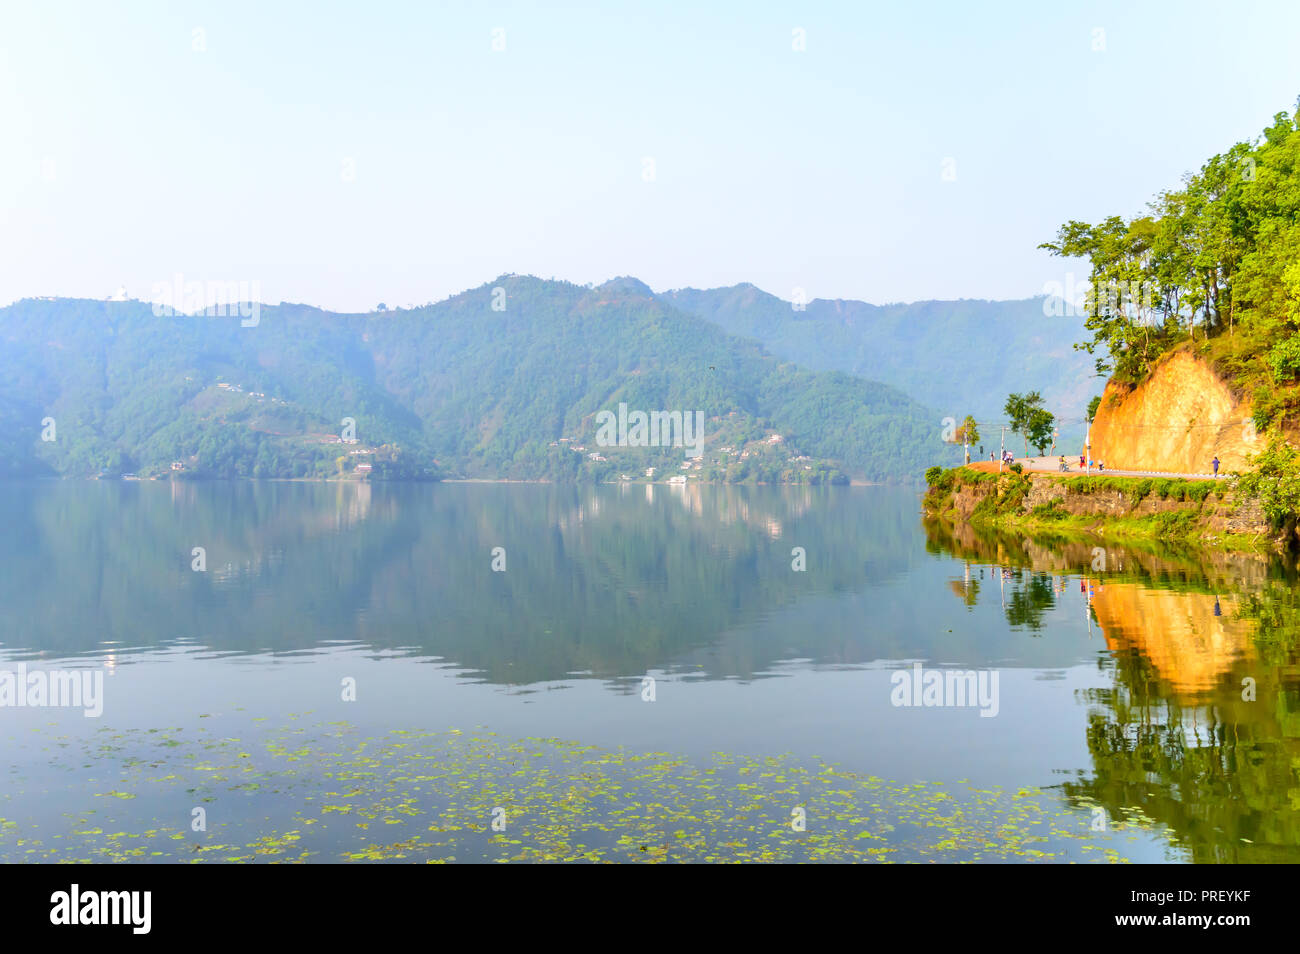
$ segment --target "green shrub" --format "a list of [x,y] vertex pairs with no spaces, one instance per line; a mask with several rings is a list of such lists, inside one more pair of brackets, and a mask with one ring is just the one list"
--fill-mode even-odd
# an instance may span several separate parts
[[1065,519],[1071,515],[1061,507],[1062,498],[1054,498],[1050,502],[1035,506],[1031,512],[1031,516],[1037,519],[1051,521]]
[[1158,534],[1164,536],[1187,536],[1195,530],[1195,516],[1191,511],[1180,510],[1156,514],[1153,519]]
[[1252,420],[1258,433],[1267,430],[1285,408],[1285,403],[1274,388],[1266,385],[1261,385],[1255,390],[1252,403],[1253,405]]
[[1175,500],[1181,498],[1180,481],[1176,479],[1162,478],[1153,480],[1152,489],[1161,499],[1167,499],[1172,496]]
[[1015,470],[1020,465],[1014,465],[1013,471],[1000,486],[1000,490],[996,505],[997,512],[1005,514],[1017,511],[1032,487],[1032,479],[1022,473],[1023,469]]
[[1131,486],[1129,493],[1130,506],[1135,507],[1147,496],[1152,492],[1157,482],[1151,478],[1142,478]]
[[1273,345],[1268,354],[1268,361],[1273,373],[1274,380],[1278,383],[1282,383],[1294,380],[1300,372],[1300,335],[1293,334]]
[[1300,460],[1295,450],[1275,435],[1271,439],[1267,449],[1252,459],[1253,471],[1237,478],[1235,485],[1239,492],[1259,497],[1262,508],[1274,529],[1294,526],[1300,513]]

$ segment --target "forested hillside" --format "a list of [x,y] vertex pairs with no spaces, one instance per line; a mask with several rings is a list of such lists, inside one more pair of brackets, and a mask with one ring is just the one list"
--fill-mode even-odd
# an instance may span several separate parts
[[[238,317],[155,316],[148,303],[27,299],[0,310],[0,472],[10,474],[312,477],[333,475],[404,479],[463,476],[527,479],[642,479],[648,467],[696,480],[826,482],[856,478],[905,480],[954,452],[940,443],[940,416],[892,388],[842,374],[810,372],[657,299],[644,284],[625,278],[595,288],[505,275],[437,305],[362,315],[338,315],[298,305],[263,306],[256,326],[244,327]],[[596,445],[596,413],[622,404],[634,410],[701,412],[705,421],[703,457],[691,464],[682,447],[606,447]]]
[[850,300],[812,300],[799,311],[791,303],[745,283],[734,287],[704,290],[684,289],[664,293],[661,297],[679,308],[719,324],[729,333],[755,338],[775,354],[815,370],[837,370],[889,384],[958,420],[971,413],[981,423],[1004,419],[1003,406],[1008,394],[1036,390],[1044,396],[1046,407],[1064,421],[1082,419],[1090,397],[1102,390],[1094,379],[1091,359],[1072,348],[1084,332],[1084,318],[1044,307],[1044,298],[1009,301],[958,300],[876,305]]

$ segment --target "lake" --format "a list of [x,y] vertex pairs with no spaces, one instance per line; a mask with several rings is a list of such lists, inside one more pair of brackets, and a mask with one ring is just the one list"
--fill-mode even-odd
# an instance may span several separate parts
[[5,483],[0,512],[0,668],[53,686],[56,674],[100,675],[102,713],[11,698],[0,711],[0,858],[6,861],[475,861],[479,860],[1300,861],[1300,610],[1293,568],[1275,557],[1200,552],[1152,543],[1119,547],[1066,538],[1025,540],[923,522],[917,492],[902,488],[68,481]]

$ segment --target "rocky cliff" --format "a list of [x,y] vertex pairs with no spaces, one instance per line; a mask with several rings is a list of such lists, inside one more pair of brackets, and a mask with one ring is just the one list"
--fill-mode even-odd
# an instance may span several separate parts
[[1248,458],[1263,448],[1257,444],[1249,398],[1239,399],[1206,362],[1183,350],[1164,357],[1144,382],[1134,387],[1109,381],[1090,431],[1092,459],[1103,461],[1107,469],[1209,474],[1214,456],[1219,456],[1221,472],[1248,471]]

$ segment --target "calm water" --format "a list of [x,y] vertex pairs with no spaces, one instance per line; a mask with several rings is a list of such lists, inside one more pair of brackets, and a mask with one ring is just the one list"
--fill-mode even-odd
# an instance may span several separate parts
[[[689,858],[1300,861],[1300,613],[1289,568],[1265,558],[986,537],[923,524],[916,494],[907,490],[244,483],[6,483],[0,507],[0,669],[103,671],[103,716],[90,719],[73,708],[0,708],[0,860],[668,859]],[[982,718],[978,706],[895,706],[893,674],[917,664],[997,675],[996,716]]]

